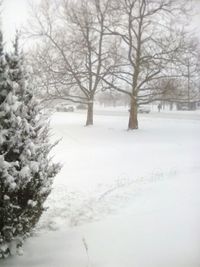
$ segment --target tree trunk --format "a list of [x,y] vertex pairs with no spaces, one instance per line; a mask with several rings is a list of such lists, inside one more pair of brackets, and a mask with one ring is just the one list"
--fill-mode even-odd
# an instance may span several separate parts
[[131,130],[138,129],[138,125],[137,112],[137,103],[136,101],[132,99],[131,102],[130,113],[129,117],[128,130]]
[[92,101],[88,103],[87,113],[87,117],[86,126],[93,125],[93,104],[94,106],[93,101]]

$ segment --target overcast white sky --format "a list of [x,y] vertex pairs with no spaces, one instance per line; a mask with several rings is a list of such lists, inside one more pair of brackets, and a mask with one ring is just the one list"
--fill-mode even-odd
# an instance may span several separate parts
[[15,34],[16,29],[21,28],[21,26],[25,24],[27,19],[28,19],[28,0],[4,0],[3,3],[2,20],[2,24],[5,42],[6,41],[13,39]]
[[[21,26],[25,25],[28,18],[29,12],[29,1],[32,1],[30,0],[4,0],[3,3],[2,22],[4,37],[5,41],[8,42],[14,39],[16,29],[20,29],[22,27]],[[200,36],[200,0],[195,0],[196,2],[196,6],[194,3],[194,11],[195,11],[197,15],[193,18],[193,25],[195,25],[198,33],[199,38]],[[39,1],[41,0],[32,0],[34,3]]]

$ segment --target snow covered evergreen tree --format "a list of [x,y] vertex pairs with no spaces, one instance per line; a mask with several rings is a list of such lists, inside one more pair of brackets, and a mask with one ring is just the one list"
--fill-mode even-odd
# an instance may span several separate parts
[[15,52],[9,55],[4,53],[2,35],[0,32],[0,258],[4,258],[10,255],[19,252],[23,238],[25,238],[35,226],[44,210],[43,204],[50,192],[53,179],[59,170],[59,165],[52,163],[49,154],[53,146],[49,142],[49,126],[40,113],[39,106],[33,95],[33,89],[31,85],[23,63],[23,58],[18,55],[18,43],[16,38],[15,47]]

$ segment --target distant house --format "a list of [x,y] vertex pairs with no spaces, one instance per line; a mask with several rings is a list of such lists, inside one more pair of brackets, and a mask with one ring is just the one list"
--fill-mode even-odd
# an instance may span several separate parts
[[200,109],[200,100],[199,102],[193,101],[195,102],[185,102],[179,103],[181,102],[176,103],[177,107],[177,110],[193,110]]

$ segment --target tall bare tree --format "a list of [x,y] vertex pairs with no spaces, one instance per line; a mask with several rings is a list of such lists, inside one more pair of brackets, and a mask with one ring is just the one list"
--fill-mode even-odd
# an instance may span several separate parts
[[88,105],[86,125],[93,125],[93,108],[95,95],[101,88],[101,77],[105,69],[101,65],[107,65],[109,61],[109,55],[112,48],[107,36],[104,34],[106,29],[105,24],[107,13],[109,0],[102,1],[98,0],[69,1],[65,0],[61,0],[58,5],[54,0],[52,5],[49,1],[45,0],[39,10],[34,13],[34,21],[32,29],[31,36],[40,37],[40,43],[37,51],[39,56],[38,59],[37,70],[41,75],[40,77],[48,91],[48,95],[52,98],[59,98],[69,100],[76,103],[83,103]]
[[138,129],[138,124],[137,111],[138,105],[147,103],[162,98],[163,90],[155,88],[156,82],[169,76],[173,77],[177,75],[175,57],[180,51],[184,51],[184,42],[182,42],[184,34],[182,27],[175,27],[177,18],[182,11],[182,5],[180,1],[164,0],[112,0],[110,7],[110,23],[107,28],[107,34],[113,36],[117,36],[122,43],[117,52],[115,64],[111,67],[107,68],[107,75],[102,78],[105,84],[109,87],[126,94],[130,97],[130,114],[129,118],[128,129]]
[[194,38],[190,38],[187,42],[188,43],[187,48],[184,52],[184,55],[178,58],[180,69],[181,75],[182,73],[181,81],[180,81],[182,86],[181,87],[182,96],[181,101],[188,105],[188,109],[190,109],[195,108],[196,102],[200,102],[199,92],[200,82],[199,84],[200,66],[200,57],[199,46],[199,42],[198,40]]

